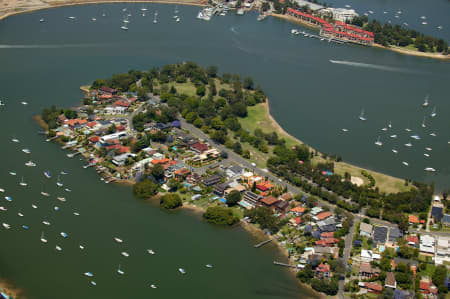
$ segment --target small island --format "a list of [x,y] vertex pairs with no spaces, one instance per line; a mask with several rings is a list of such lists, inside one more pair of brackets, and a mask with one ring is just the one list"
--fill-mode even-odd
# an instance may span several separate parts
[[[370,292],[389,293],[392,289],[384,287],[387,277],[397,279],[400,291],[407,293],[422,285],[422,281],[429,281],[443,293],[443,282],[434,278],[433,273],[442,273],[442,267],[428,266],[416,268],[415,280],[406,265],[424,260],[418,249],[411,248],[408,240],[416,238],[429,219],[428,213],[434,189],[432,185],[393,178],[343,163],[339,156],[320,153],[284,132],[270,117],[265,92],[249,77],[242,78],[236,74],[220,74],[215,66],[204,68],[192,62],[184,62],[144,71],[131,70],[127,73],[114,75],[110,78],[96,80],[89,86],[81,87],[85,94],[81,107],[63,109],[53,106],[42,111],[40,122],[48,132],[47,140],[54,140],[67,150],[69,158],[79,154],[86,158],[85,168],[94,167],[105,183],[114,182],[132,184],[135,196],[141,200],[157,199],[163,209],[171,210],[184,206],[202,211],[205,221],[218,225],[230,226],[240,223],[251,231],[261,232],[281,248],[286,255],[288,262],[274,264],[290,267],[302,282],[310,284],[314,290],[332,295],[342,292],[356,293],[363,289]],[[395,271],[386,265],[397,258]],[[267,240],[254,247],[267,244]],[[345,284],[339,284],[340,279],[345,280]]]

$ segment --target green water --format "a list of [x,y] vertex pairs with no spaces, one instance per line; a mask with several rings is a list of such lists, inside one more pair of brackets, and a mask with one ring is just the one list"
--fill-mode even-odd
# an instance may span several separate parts
[[[199,8],[179,6],[181,22],[176,24],[172,18],[174,6],[148,5],[147,17],[139,16],[140,3],[67,7],[14,16],[0,22],[0,98],[8,104],[0,112],[1,167],[0,184],[14,200],[10,203],[0,199],[8,211],[0,213],[1,221],[13,225],[8,232],[1,227],[0,274],[24,289],[29,298],[118,298],[123,297],[150,298],[280,298],[311,297],[286,270],[272,265],[272,260],[283,260],[271,244],[255,251],[252,245],[258,241],[240,228],[220,228],[203,223],[196,214],[186,211],[167,213],[150,204],[134,199],[128,187],[102,184],[93,169],[82,169],[83,161],[68,159],[58,146],[44,141],[31,117],[53,103],[65,107],[77,105],[81,96],[78,87],[95,79],[131,69],[148,69],[170,63],[191,60],[204,65],[217,65],[221,71],[250,75],[266,89],[274,117],[291,133],[324,152],[341,154],[345,160],[390,174],[437,182],[440,188],[448,187],[450,179],[449,122],[448,82],[450,78],[448,62],[405,56],[381,50],[337,45],[290,35],[292,24],[272,18],[257,23],[255,14],[243,17],[231,15],[204,22],[194,19]],[[399,146],[399,158],[390,151],[388,136],[380,130],[391,119],[399,137],[398,145],[409,140],[403,129],[409,126],[424,136],[408,152]],[[438,137],[425,136],[426,131],[418,131],[424,114],[421,104],[426,93],[431,95],[431,106],[438,105],[438,115],[426,129],[437,131]],[[64,169],[71,173],[61,179],[74,191],[67,194],[55,185],[56,179],[46,180],[41,173],[49,168],[54,174]],[[132,12],[128,32],[120,30],[124,6]],[[87,271],[94,272],[97,286],[93,288],[82,274]],[[426,145],[434,147],[428,162],[424,162],[423,149]],[[356,120],[362,107],[366,109],[367,122],[363,124]],[[366,65],[332,64],[328,59],[362,63]],[[422,169],[428,166],[439,169],[435,175],[425,174]],[[380,149],[373,144],[379,134],[386,144]],[[154,9],[159,11],[159,24],[151,23]],[[41,231],[45,231],[48,244],[44,246],[39,240]],[[29,158],[38,163],[36,168],[24,167]],[[119,262],[126,273],[122,278],[116,272]],[[55,200],[61,193],[69,200],[65,204]],[[124,239],[123,246],[113,242],[114,235]],[[20,151],[24,146],[32,149],[30,157]],[[18,184],[22,175],[29,186],[22,188]],[[150,247],[158,253],[152,257],[145,252]],[[411,163],[407,170],[400,164],[403,159]],[[62,230],[70,235],[66,240],[58,235]],[[44,199],[39,193],[44,190],[52,196]],[[340,133],[344,126],[351,131],[346,136]],[[52,222],[49,228],[40,223],[44,219]],[[176,270],[184,267],[188,274],[183,276]],[[123,250],[130,253],[129,259],[119,255]],[[11,143],[12,136],[20,139],[21,144]],[[57,244],[64,249],[60,254],[54,250]],[[27,232],[21,228],[22,223],[31,226]],[[23,99],[29,102],[28,107],[18,104]],[[67,16],[78,16],[76,21],[67,20]],[[207,263],[215,264],[213,269],[204,268]],[[157,284],[159,289],[150,289],[151,282]],[[8,171],[17,171],[17,176],[9,176]],[[83,251],[78,249],[79,243],[87,248]],[[20,210],[25,216],[21,218],[16,215]],[[39,23],[39,18],[46,18],[46,23]],[[80,213],[79,218],[73,215],[74,210]],[[39,209],[31,209],[34,202]],[[90,21],[95,15],[97,22]]]

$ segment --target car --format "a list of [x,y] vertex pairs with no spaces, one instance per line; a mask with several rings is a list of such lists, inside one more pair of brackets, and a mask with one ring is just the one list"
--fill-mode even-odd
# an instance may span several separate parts
[[279,178],[278,180],[279,182],[283,182],[282,179]]
[[252,167],[256,167],[256,165],[253,161],[251,164]]

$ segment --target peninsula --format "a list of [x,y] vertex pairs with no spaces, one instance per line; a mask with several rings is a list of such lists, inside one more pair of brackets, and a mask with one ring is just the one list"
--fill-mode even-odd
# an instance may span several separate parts
[[[444,293],[445,266],[439,266],[448,258],[436,256],[432,264],[427,244],[438,241],[442,244],[447,235],[436,233],[424,233],[423,229],[431,223],[439,223],[444,209],[428,214],[432,199],[433,187],[422,183],[398,180],[350,165],[340,166],[339,157],[321,154],[290,136],[274,123],[267,111],[267,100],[262,88],[256,86],[251,77],[242,78],[236,74],[219,74],[215,66],[203,68],[189,61],[144,71],[131,70],[127,73],[114,75],[110,78],[96,80],[89,86],[83,87],[85,94],[82,106],[70,109],[51,107],[43,110],[41,119],[48,132],[48,140],[56,140],[72,151],[68,157],[80,154],[87,159],[86,168],[94,166],[106,184],[113,181],[132,183],[135,196],[144,199],[157,198],[162,208],[171,209],[188,205],[202,210],[205,221],[221,225],[232,225],[240,221],[246,227],[263,231],[269,240],[274,240],[287,255],[288,263],[274,262],[275,265],[291,267],[301,281],[309,284],[317,291],[332,295],[347,292],[354,294],[401,292],[407,294],[415,290]],[[427,283],[428,289],[421,289]],[[389,180],[397,183],[386,184]]]

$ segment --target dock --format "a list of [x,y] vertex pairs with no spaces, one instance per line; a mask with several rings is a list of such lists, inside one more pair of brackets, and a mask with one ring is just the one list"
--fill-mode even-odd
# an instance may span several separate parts
[[67,157],[72,158],[75,156],[79,154],[82,154],[78,151],[76,152],[75,152],[67,154]]
[[96,166],[96,163],[89,163],[91,164],[84,165],[83,168],[85,169],[91,167]]
[[275,261],[273,261],[273,264],[276,265],[287,267],[296,268],[298,268],[294,265],[292,265],[288,264]]
[[268,243],[272,241],[274,239],[269,239],[267,240],[266,240],[262,242],[255,245],[253,246],[256,248],[262,247],[263,246]]

